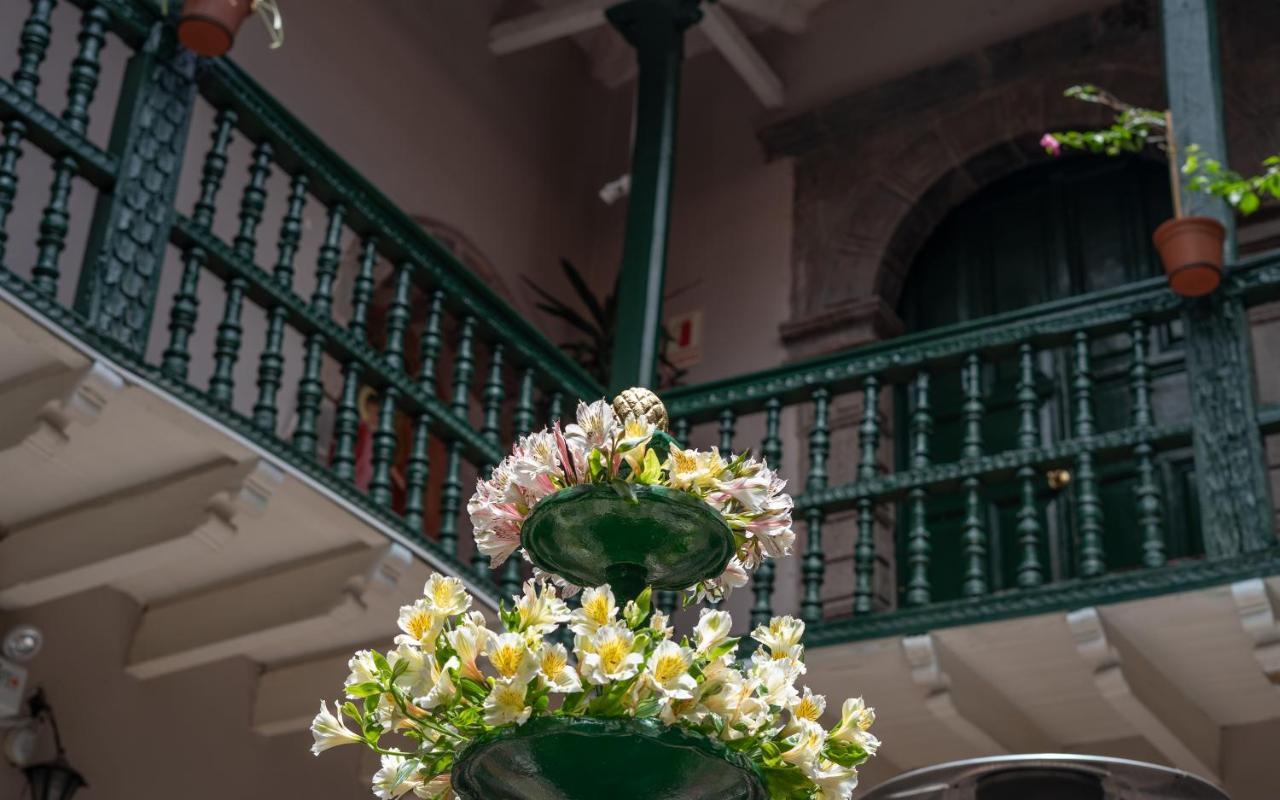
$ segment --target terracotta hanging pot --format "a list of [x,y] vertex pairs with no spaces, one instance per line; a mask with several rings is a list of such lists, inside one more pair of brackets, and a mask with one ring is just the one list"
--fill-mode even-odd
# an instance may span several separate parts
[[1223,262],[1223,248],[1226,230],[1216,219],[1200,216],[1171,218],[1159,226],[1153,234],[1153,240],[1162,260],[1171,288],[1177,294],[1187,297],[1199,297],[1213,292],[1221,282]]
[[254,0],[186,0],[177,25],[179,40],[189,49],[201,56],[212,57],[224,55],[231,47],[238,29],[254,11]]

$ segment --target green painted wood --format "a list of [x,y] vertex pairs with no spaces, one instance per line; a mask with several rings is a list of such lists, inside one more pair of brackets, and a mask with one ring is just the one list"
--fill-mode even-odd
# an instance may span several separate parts
[[[318,432],[317,428],[323,393],[321,376],[327,336],[319,331],[311,331],[305,338],[303,369],[297,393],[293,446],[308,458],[317,459]],[[344,204],[338,203],[329,207],[325,235],[317,257],[316,284],[309,302],[309,310],[327,321],[332,307],[333,277],[340,257],[342,235],[346,210]]]
[[727,454],[732,452],[736,416],[734,412],[731,408],[726,408],[720,412],[719,423],[719,447],[721,452]]
[[[1165,87],[1173,122],[1174,139],[1180,149],[1193,142],[1201,147],[1205,156],[1227,161],[1227,144],[1223,122],[1224,112],[1221,84],[1216,0],[1161,0]],[[1227,259],[1234,259],[1235,217],[1222,200],[1184,187],[1181,196],[1183,214],[1212,216],[1228,228]]]
[[410,449],[405,468],[405,491],[404,518],[407,526],[417,532],[421,532],[423,528],[427,486],[429,474],[430,417],[429,413],[423,412],[418,415],[414,422]]
[[[199,302],[198,293],[199,279],[204,269],[207,255],[204,249],[198,246],[187,246],[183,252],[183,271],[171,310],[169,323],[170,341],[163,355],[162,366],[164,373],[180,381],[186,381],[190,360],[190,341],[197,319]],[[227,153],[237,119],[235,112],[223,108],[216,115],[211,144],[203,164],[200,195],[194,207],[192,221],[206,230],[210,227],[215,215],[217,198],[227,166]]]
[[536,371],[534,367],[530,366],[522,370],[519,387],[518,395],[512,419],[515,437],[520,437],[532,432],[534,425],[534,396],[536,385]]
[[522,590],[523,580],[521,565],[521,559],[515,558],[510,558],[504,563],[500,584],[500,591],[503,596],[509,598],[519,596]]
[[368,342],[368,313],[374,287],[374,270],[378,259],[377,236],[367,236],[362,245],[359,270],[353,282],[352,293],[352,311],[348,329],[358,341]]
[[393,498],[391,469],[396,447],[395,423],[399,393],[395,387],[387,387],[381,394],[377,423],[372,438],[372,469],[369,484],[369,493],[372,500],[379,505],[390,506]]
[[506,395],[505,385],[503,379],[503,355],[504,349],[501,343],[491,344],[488,375],[482,391],[483,419],[480,430],[482,435],[497,447],[501,442],[501,408]]
[[439,541],[442,548],[455,555],[459,554],[458,521],[462,493],[461,476],[462,447],[458,440],[448,442],[447,451],[446,469],[442,485],[440,499]]
[[[1079,454],[1076,464],[1076,472],[1072,482],[1075,488],[1078,542],[1078,572],[1083,577],[1095,577],[1104,573],[1106,569],[1102,537],[1103,533],[1103,514],[1094,465],[1094,453],[1087,450]],[[1081,331],[1074,336],[1074,365],[1072,386],[1074,398],[1073,432],[1077,438],[1088,438],[1095,434],[1092,398],[1092,381],[1090,361],[1090,340],[1087,332]]]
[[[35,99],[40,79],[39,68],[44,59],[51,37],[50,21],[56,0],[32,0],[31,9],[21,29],[18,52],[19,63],[13,75],[14,88],[25,98]],[[18,182],[17,165],[22,153],[22,144],[28,129],[25,122],[16,118],[6,118],[0,136],[0,263],[3,263],[7,239],[6,222],[16,196]]]
[[[909,529],[907,539],[907,561],[909,571],[904,598],[908,606],[927,605],[931,599],[929,572],[931,549],[926,502],[927,492],[924,487],[914,487],[909,494]],[[912,470],[926,469],[930,464],[930,449],[932,430],[932,416],[930,404],[930,373],[922,370],[914,379],[909,433],[911,442],[910,465]]]
[[673,420],[671,427],[675,438],[683,446],[687,447],[691,429],[691,424],[689,419],[685,417],[681,417]]
[[[1017,471],[1020,493],[1020,501],[1017,513],[1017,530],[1020,555],[1017,571],[1017,585],[1022,588],[1030,588],[1043,584],[1044,572],[1040,556],[1043,543],[1036,488],[1037,470],[1031,464],[1023,464]],[[1040,399],[1036,388],[1037,374],[1034,347],[1029,343],[1024,343],[1019,347],[1018,362],[1017,402],[1019,415],[1018,446],[1023,449],[1034,449],[1040,445]]]
[[618,282],[617,328],[628,335],[615,337],[612,355],[609,394],[614,395],[631,386],[651,387],[656,376],[661,338],[663,288],[675,161],[678,107],[684,31],[700,18],[697,0],[626,0],[606,10],[607,19],[637,51],[637,78],[630,191],[621,270]]
[[[825,565],[822,543],[822,529],[825,513],[821,507],[815,506],[806,510],[804,516],[806,527],[806,546],[802,564],[803,588],[801,610],[802,619],[807,622],[818,622],[823,616],[822,593]],[[830,393],[825,387],[819,387],[812,392],[814,419],[809,436],[809,460],[806,493],[818,492],[825,488],[828,480],[826,465],[830,441],[828,425],[828,412]]]
[[422,355],[422,359],[418,383],[421,390],[429,396],[437,395],[436,378],[436,370],[440,352],[443,345],[442,324],[444,292],[438,289],[432,292],[420,344]]
[[552,391],[548,398],[547,417],[552,421],[561,419],[563,412],[564,394],[559,391]]
[[[970,475],[963,482],[965,512],[963,526],[963,536],[965,560],[962,594],[968,597],[984,595],[989,591],[987,536],[979,478]],[[979,355],[973,352],[966,359],[962,375],[964,398],[962,409],[964,429],[961,456],[969,461],[983,456],[983,436],[982,425],[984,413],[982,363]]]
[[[69,227],[69,205],[73,179],[79,169],[74,155],[66,154],[55,159],[48,203],[43,211],[39,225],[35,263],[32,269],[32,283],[38,290],[50,295],[56,294],[60,275],[59,263]],[[105,42],[106,26],[109,19],[109,13],[98,4],[92,4],[83,12],[78,40],[79,45],[69,73],[67,100],[62,119],[74,134],[84,135],[88,124],[88,110],[99,82],[101,50]]]
[[[875,542],[875,501],[870,497],[859,500],[858,505],[857,534],[854,547],[854,614],[872,613],[874,594]],[[859,429],[859,461],[857,474],[858,480],[870,480],[875,478],[878,472],[879,426],[879,379],[873,375],[867,378],[863,387],[863,417]]]
[[156,26],[143,48],[129,60],[108,147],[127,167],[112,190],[98,195],[74,302],[75,310],[112,340],[139,353],[146,352],[164,260],[195,96],[195,56],[177,44],[169,29]]
[[343,383],[340,397],[336,407],[334,429],[334,448],[331,466],[335,474],[340,478],[347,480],[353,479],[355,472],[356,442],[358,437],[359,423],[358,401],[361,382],[362,366],[358,360],[347,361],[343,368]]
[[1184,319],[1187,331],[1186,359],[1191,396],[1196,477],[1205,552],[1213,558],[1264,550],[1275,544],[1273,505],[1263,442],[1259,434],[1249,322],[1241,300],[1229,292],[1219,292],[1211,297],[1188,303]]
[[[284,362],[282,350],[287,311],[283,306],[273,306],[268,313],[268,323],[263,350],[260,357],[258,373],[258,396],[253,409],[254,421],[265,431],[272,432],[276,430],[278,415],[276,398],[281,385]],[[302,234],[302,213],[306,202],[308,180],[304,173],[293,178],[278,240],[277,259],[273,272],[274,279],[284,288],[291,289],[294,271],[294,262]]]
[[473,344],[476,322],[474,317],[467,315],[462,318],[454,357],[453,390],[451,408],[454,414],[464,420],[469,418],[471,381],[474,373],[474,363]]
[[[1165,543],[1160,495],[1153,456],[1154,448],[1149,441],[1141,441],[1134,447],[1134,456],[1138,466],[1138,481],[1134,489],[1143,554],[1141,563],[1148,568],[1162,566],[1165,562]],[[1130,335],[1132,351],[1130,378],[1132,401],[1132,426],[1145,430],[1155,425],[1151,401],[1151,383],[1147,352],[1147,330],[1144,322],[1136,320],[1132,323]]]
[[[369,485],[370,496],[376,503],[388,505],[392,502],[393,492],[392,467],[396,450],[396,416],[400,394],[394,386],[383,389],[376,428],[372,438],[372,472]],[[385,342],[382,358],[389,367],[396,370],[403,369],[405,336],[410,319],[410,301],[413,267],[412,263],[401,263],[395,269],[393,294],[386,317]]]
[[[753,628],[759,625],[767,624],[773,615],[773,596],[775,580],[775,572],[773,564],[768,560],[763,560],[756,568],[752,581],[752,588],[754,600],[751,611],[751,624]],[[782,404],[778,398],[770,398],[766,403],[765,434],[761,447],[761,457],[768,466],[777,473],[780,469],[782,458],[782,442],[780,434],[780,427]]]
[[[230,406],[234,395],[234,369],[242,342],[242,315],[244,296],[249,284],[243,276],[236,275],[227,282],[223,316],[215,338],[214,366],[209,386],[210,397],[218,404]],[[255,145],[249,169],[249,179],[242,194],[239,215],[239,227],[233,242],[233,249],[240,257],[252,263],[255,257],[257,228],[261,221],[265,205],[266,186],[274,153],[271,143],[264,141]]]

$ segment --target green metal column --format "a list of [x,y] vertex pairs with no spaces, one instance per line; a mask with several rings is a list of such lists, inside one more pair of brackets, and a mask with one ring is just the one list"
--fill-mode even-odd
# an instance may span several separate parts
[[613,346],[609,392],[616,393],[631,386],[652,386],[659,358],[663,289],[676,143],[676,128],[684,31],[700,18],[699,0],[628,0],[606,11],[610,23],[636,48],[638,69],[634,122],[635,129],[627,223],[618,293],[617,333]]
[[[1272,522],[1272,507],[1263,446],[1257,422],[1254,375],[1247,316],[1239,297],[1231,291],[1229,282],[1215,294],[1188,303],[1183,317],[1187,336],[1186,359],[1191,392],[1197,489],[1206,552],[1211,556],[1224,556],[1264,549],[1277,543]],[[1163,0],[1163,28],[1167,92],[1178,145],[1199,144],[1207,155],[1227,160],[1217,40],[1215,0]],[[1227,228],[1227,260],[1234,258],[1234,217],[1219,199],[1183,191],[1182,202],[1186,213],[1217,217]]]
[[109,150],[120,158],[121,176],[111,192],[99,194],[75,300],[75,310],[89,320],[90,326],[132,353],[142,355],[146,349],[166,247],[195,95],[195,56],[177,45],[171,28],[156,23],[145,45],[129,62],[113,126]]

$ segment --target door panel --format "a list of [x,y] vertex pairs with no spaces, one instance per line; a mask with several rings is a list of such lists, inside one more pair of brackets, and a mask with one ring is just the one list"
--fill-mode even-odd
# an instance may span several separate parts
[[[1021,172],[987,188],[952,212],[925,244],[908,275],[899,310],[910,332],[970,320],[1083,293],[1116,287],[1160,273],[1160,266],[1150,244],[1150,231],[1170,213],[1164,167],[1137,159],[1085,157],[1059,159]],[[1134,493],[1134,464],[1122,461],[1098,469],[1108,568],[1136,567],[1142,562]],[[1129,425],[1131,341],[1125,333],[1090,342],[1095,422],[1099,432]],[[960,596],[963,564],[964,492],[956,490],[930,498],[927,505],[932,553],[930,575],[935,600]],[[1200,553],[1190,453],[1182,450],[1158,455],[1167,551],[1171,558]],[[982,486],[992,590],[1015,587],[1019,551],[1015,519],[1020,498],[1017,481]],[[1153,382],[1152,400],[1158,423],[1187,418],[1187,400],[1179,326],[1173,322],[1149,332],[1148,354]],[[1041,560],[1054,580],[1075,576],[1075,509],[1072,489],[1055,492],[1037,475],[1038,506],[1043,533]],[[1071,356],[1068,347],[1037,354],[1042,442],[1070,438],[1073,424]],[[985,452],[997,452],[1017,447],[1016,367],[1009,361],[983,366],[985,412],[982,427]],[[936,464],[959,460],[963,431],[958,370],[932,376],[934,424],[930,455]],[[909,515],[903,507],[898,514],[899,553],[904,553]],[[907,463],[906,424],[897,426],[898,464]],[[896,420],[910,419],[907,392],[898,391]],[[904,562],[897,574],[909,575]]]

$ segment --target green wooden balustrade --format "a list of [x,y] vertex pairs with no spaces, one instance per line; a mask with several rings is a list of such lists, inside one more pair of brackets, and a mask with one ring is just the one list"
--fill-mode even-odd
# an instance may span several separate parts
[[[459,536],[464,484],[500,460],[514,437],[560,416],[569,399],[600,397],[603,389],[456,260],[452,254],[329,149],[228,60],[198,60],[176,44],[172,29],[151,5],[135,0],[63,0],[79,9],[78,46],[69,64],[65,106],[58,114],[41,107],[36,93],[51,36],[56,0],[33,0],[23,27],[12,34],[19,60],[11,79],[0,82],[0,288],[85,343],[300,470],[414,542],[440,566],[457,571],[475,567],[485,576],[478,585],[497,593],[483,559],[471,557],[470,537]],[[101,147],[85,135],[97,92],[103,48],[123,48],[130,54],[109,142]],[[56,300],[66,267],[68,234],[77,223],[90,229],[73,305]],[[52,165],[48,193],[18,185],[17,163],[28,147],[46,153]],[[231,209],[220,193],[237,146],[250,152],[243,189]],[[173,206],[187,153],[203,164],[192,179],[199,191],[189,216]],[[78,182],[89,185],[98,197],[92,219],[70,219],[70,196]],[[281,220],[270,269],[259,264],[259,229],[265,218]],[[316,208],[323,216],[313,263],[299,263],[307,235],[304,214]],[[16,202],[41,209],[36,231],[13,231],[9,224]],[[33,263],[8,261],[14,235],[33,237]],[[157,358],[148,356],[157,311],[168,330]],[[192,130],[193,108],[212,106],[213,125]],[[280,407],[287,374],[298,376],[292,409]],[[502,589],[517,589],[522,576],[516,561],[501,576]],[[177,273],[171,297],[159,294],[161,267]],[[437,372],[444,363],[452,372],[450,390],[440,397]],[[250,313],[265,317],[265,333],[247,338]],[[225,242],[216,224],[235,214],[234,237]],[[347,249],[356,250],[354,275],[340,277]],[[380,277],[391,293],[385,306],[374,310]],[[249,386],[238,366],[251,357],[255,380]],[[217,316],[211,346],[196,337]],[[273,197],[272,175],[282,175],[286,190]],[[444,455],[438,465],[430,463],[436,445]]]
[[[845,352],[705,385],[675,388],[663,393],[677,435],[694,443],[722,445],[728,428],[762,415],[766,438],[760,450],[771,464],[779,464],[784,441],[808,443],[807,464],[789,460],[782,474],[804,491],[796,496],[797,549],[801,558],[799,613],[811,623],[810,644],[915,632],[946,626],[1126,599],[1272,573],[1280,569],[1280,555],[1272,528],[1248,531],[1239,538],[1254,545],[1226,552],[1206,546],[1170,562],[1157,459],[1164,453],[1187,449],[1199,419],[1193,416],[1159,420],[1153,404],[1152,337],[1175,335],[1188,303],[1169,292],[1162,278],[956,325],[928,330]],[[1217,304],[1241,309],[1280,298],[1280,254],[1256,257],[1231,267]],[[1103,428],[1094,406],[1100,388],[1095,348],[1127,360],[1120,378],[1130,402],[1124,418]],[[832,409],[860,399],[861,413],[854,421],[840,413],[841,424],[856,434],[856,464],[848,474],[833,474],[833,465],[855,463],[832,452],[839,440]],[[1108,486],[1128,487],[1138,529],[1109,530],[1102,503]],[[1041,371],[1048,362],[1061,366],[1056,378],[1071,388],[1064,418],[1045,417]],[[773,614],[798,610],[776,607],[774,572],[757,573],[753,586],[752,621],[761,622]],[[1069,529],[1070,563],[1051,567],[1045,517],[1052,505]],[[1248,423],[1255,437],[1280,432],[1280,407],[1264,407]],[[902,451],[888,466],[879,444],[896,423],[906,430]],[[1221,368],[1204,374],[1189,359],[1185,367],[1188,387],[1204,381],[1234,379]],[[952,413],[958,439],[942,449],[938,414]],[[1113,547],[1122,550],[1137,538],[1138,563],[1111,566]],[[852,533],[850,552],[832,552],[837,524]],[[1045,474],[1064,469],[1069,476],[1067,488],[1050,490]],[[954,594],[939,596],[939,570],[957,576]],[[897,553],[877,553],[877,544],[899,531]],[[887,414],[886,394],[900,393],[899,415]],[[935,564],[940,547],[960,555],[955,563]],[[794,406],[795,426],[784,432],[782,411]],[[852,575],[835,573],[832,565],[853,563]],[[698,432],[713,428],[710,442],[698,442]],[[958,387],[954,395],[939,395],[941,385]],[[1265,476],[1262,460],[1247,467]],[[897,582],[897,596],[886,595],[887,586]],[[896,559],[896,573],[880,573]],[[1270,497],[1253,499],[1270,508]]]
[[[438,566],[472,576],[489,573],[461,522],[465,485],[503,458],[511,440],[604,393],[602,388],[228,60],[200,61],[175,45],[171,28],[140,0],[63,0],[80,10],[62,110],[49,111],[36,96],[50,41],[55,0],[31,0],[29,15],[13,37],[18,67],[0,86],[0,290],[139,377],[210,416],[419,546]],[[763,564],[752,578],[751,621],[758,625],[779,612],[798,613],[811,623],[811,646],[1136,597],[1280,572],[1257,438],[1280,430],[1280,407],[1257,407],[1239,391],[1250,380],[1245,308],[1280,299],[1280,256],[1236,263],[1216,297],[1189,304],[1156,279],[925,332],[759,373],[666,392],[674,436],[682,442],[731,450],[746,431],[764,431],[758,450],[796,490],[798,575]],[[1166,534],[1172,514],[1161,492],[1161,458],[1194,445],[1196,464],[1210,464],[1202,547],[1191,553],[1170,549]],[[1185,366],[1193,416],[1161,420],[1156,409],[1160,343],[1176,329],[1189,334]],[[108,144],[87,138],[104,48],[124,48],[130,57]],[[66,243],[75,224],[90,231],[72,305],[56,299],[70,273]],[[48,186],[19,187],[17,165],[28,149],[43,152],[51,164]],[[1108,529],[1116,485],[1128,492],[1138,531]],[[190,213],[174,206],[183,161],[200,164]],[[239,198],[220,193],[238,148],[249,155]],[[72,220],[69,199],[77,184],[97,193],[92,218]],[[1128,408],[1119,423],[1106,415],[1117,357]],[[1069,407],[1045,413],[1046,364],[1070,396]],[[483,590],[516,592],[524,575],[514,558]],[[257,253],[263,219],[280,220],[274,255]],[[19,201],[39,211],[36,230],[9,229]],[[31,237],[32,263],[11,263],[14,236]],[[781,576],[794,575],[797,607],[778,607]],[[1053,495],[1043,477],[1051,469],[1071,472],[1070,485]],[[1115,536],[1137,537],[1136,562],[1118,558]],[[262,315],[265,333],[249,341],[248,314]],[[201,103],[213,110],[211,126],[191,128]],[[162,269],[175,273],[170,297],[159,294]],[[311,235],[318,246],[315,259],[299,258]],[[906,434],[896,455],[887,453],[895,430]],[[673,609],[676,597],[663,591],[657,604]],[[939,584],[940,570],[956,578],[954,588]],[[324,221],[308,234],[308,212]],[[1064,524],[1072,535],[1053,545]]]

